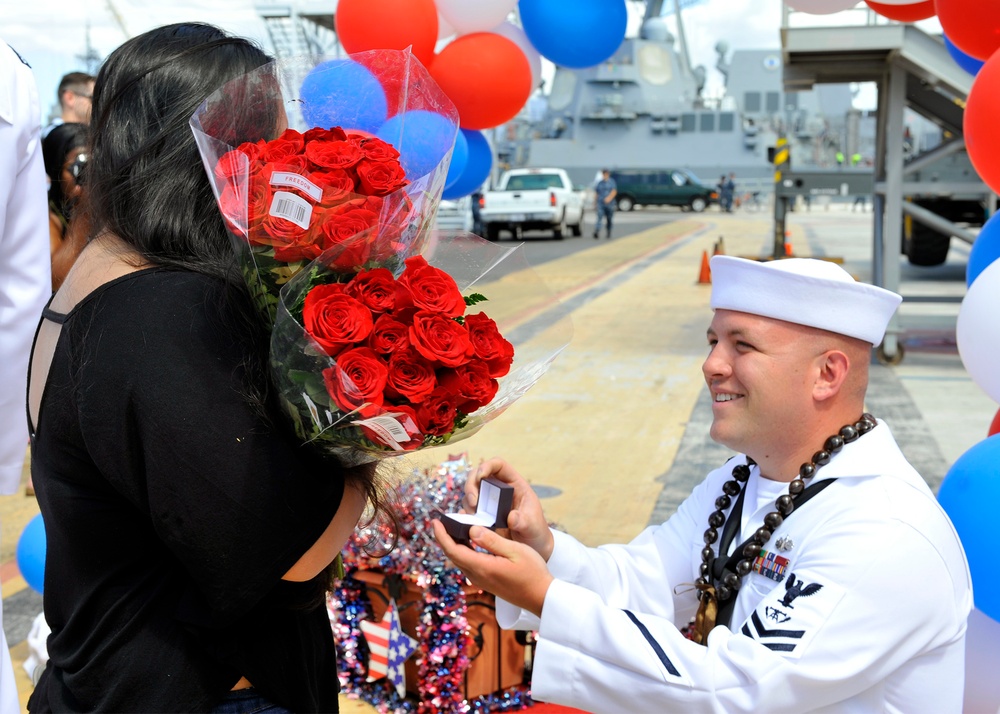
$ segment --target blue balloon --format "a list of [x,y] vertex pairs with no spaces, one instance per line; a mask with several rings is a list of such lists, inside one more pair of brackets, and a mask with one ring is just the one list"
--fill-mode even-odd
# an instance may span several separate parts
[[373,135],[386,120],[388,107],[384,88],[377,78],[364,66],[347,58],[326,61],[313,68],[303,81],[300,91],[303,117],[310,128],[315,127],[330,128],[338,126],[346,130],[358,129]]
[[446,187],[442,195],[444,199],[453,200],[470,194],[479,188],[485,182],[489,175],[493,159],[492,150],[486,138],[481,131],[464,129],[459,130],[464,135],[468,148],[468,156],[465,167],[459,177],[450,187]]
[[468,143],[463,133],[460,130],[456,135],[455,144],[445,183],[446,190],[452,186],[461,176],[464,170],[468,160]]
[[964,547],[972,575],[975,606],[994,620],[1000,620],[1000,570],[994,562],[995,538],[995,506],[1000,498],[1000,434],[996,434],[976,444],[958,458],[948,472],[939,489],[938,501],[951,519]]
[[42,517],[39,513],[25,527],[18,541],[16,552],[17,563],[21,573],[28,585],[39,593],[43,593],[46,550],[46,536]]
[[627,11],[625,0],[519,0],[518,6],[523,29],[529,40],[539,53],[557,65],[570,68],[583,68],[597,65],[612,56],[620,46],[625,36],[627,21]]
[[965,53],[956,46],[944,35],[944,42],[949,53],[957,64],[963,69],[972,75],[976,75],[983,65],[984,62]]
[[424,110],[410,110],[391,117],[376,132],[378,137],[394,146],[400,153],[400,163],[409,179],[413,180],[429,173],[442,161],[455,142],[455,138],[458,128],[456,124],[441,114]]
[[971,286],[974,281],[982,271],[1000,257],[1000,214],[994,214],[984,225],[977,236],[973,244],[968,258],[966,276],[967,286]]

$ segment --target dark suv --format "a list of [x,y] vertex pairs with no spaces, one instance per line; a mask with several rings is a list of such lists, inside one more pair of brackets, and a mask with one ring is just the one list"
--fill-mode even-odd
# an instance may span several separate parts
[[719,200],[715,190],[705,185],[691,172],[681,169],[637,169],[635,170],[615,170],[610,173],[617,186],[617,207],[623,211],[631,211],[635,205],[651,206],[656,205],[674,205],[700,213],[713,202]]

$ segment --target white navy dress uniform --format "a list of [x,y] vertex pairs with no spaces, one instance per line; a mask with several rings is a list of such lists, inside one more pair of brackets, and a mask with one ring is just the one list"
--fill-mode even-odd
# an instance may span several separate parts
[[[28,443],[25,401],[28,358],[35,326],[51,290],[48,217],[45,176],[40,146],[40,116],[36,85],[31,71],[8,45],[0,39],[0,336],[0,494],[14,493],[19,486]],[[21,709],[6,641],[0,628],[0,714],[18,714]]]
[[[555,546],[547,565],[555,580],[546,592],[541,619],[499,600],[497,614],[501,627],[539,631],[531,682],[533,697],[596,712],[789,712],[881,712],[909,714],[961,712],[963,695],[966,621],[972,607],[971,577],[958,536],[923,479],[905,460],[884,421],[842,448],[815,475],[814,481],[835,479],[824,491],[794,510],[775,530],[740,586],[729,626],[715,626],[703,647],[680,633],[699,608],[696,589],[707,521],[735,465],[748,463],[741,454],[707,476],[666,523],[647,529],[629,544],[587,548],[566,533],[553,532]],[[804,323],[794,307],[774,308],[767,292],[777,290],[787,307],[791,286],[781,277],[756,284],[760,269],[820,271],[806,282],[854,280],[838,267],[720,264],[717,255],[712,264],[714,284],[719,284],[719,271],[747,271],[724,276],[721,285],[740,284],[741,297],[713,288],[712,305]],[[789,484],[767,479],[751,466],[735,548],[753,534]],[[857,336],[877,345],[898,302],[872,292],[853,307],[871,311],[870,299],[883,300],[882,315],[862,319]],[[806,304],[828,293],[813,284],[800,295]],[[840,324],[819,316],[821,328],[849,334]]]

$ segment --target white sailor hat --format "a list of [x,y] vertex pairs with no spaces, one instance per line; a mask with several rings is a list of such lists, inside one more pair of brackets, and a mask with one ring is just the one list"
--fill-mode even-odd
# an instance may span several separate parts
[[761,262],[717,254],[710,261],[712,280],[711,307],[748,313],[817,328],[852,337],[877,345],[882,341],[889,321],[903,299],[900,295],[885,289],[857,281],[845,270],[832,262],[814,259],[793,258]]

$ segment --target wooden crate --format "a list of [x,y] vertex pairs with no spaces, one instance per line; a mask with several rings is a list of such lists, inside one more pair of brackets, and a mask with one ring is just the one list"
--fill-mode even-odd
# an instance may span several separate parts
[[[526,647],[516,632],[501,630],[495,618],[495,596],[468,585],[462,589],[467,601],[467,618],[469,625],[469,633],[473,640],[467,653],[471,661],[465,677],[465,697],[471,699],[521,684],[524,680]],[[385,613],[390,597],[395,596],[402,630],[417,640],[417,627],[424,600],[424,591],[413,583],[378,571],[356,571],[352,576],[365,584],[368,591],[374,619],[379,621]],[[417,689],[419,679],[417,654],[406,661],[405,672],[408,693],[419,696]]]

